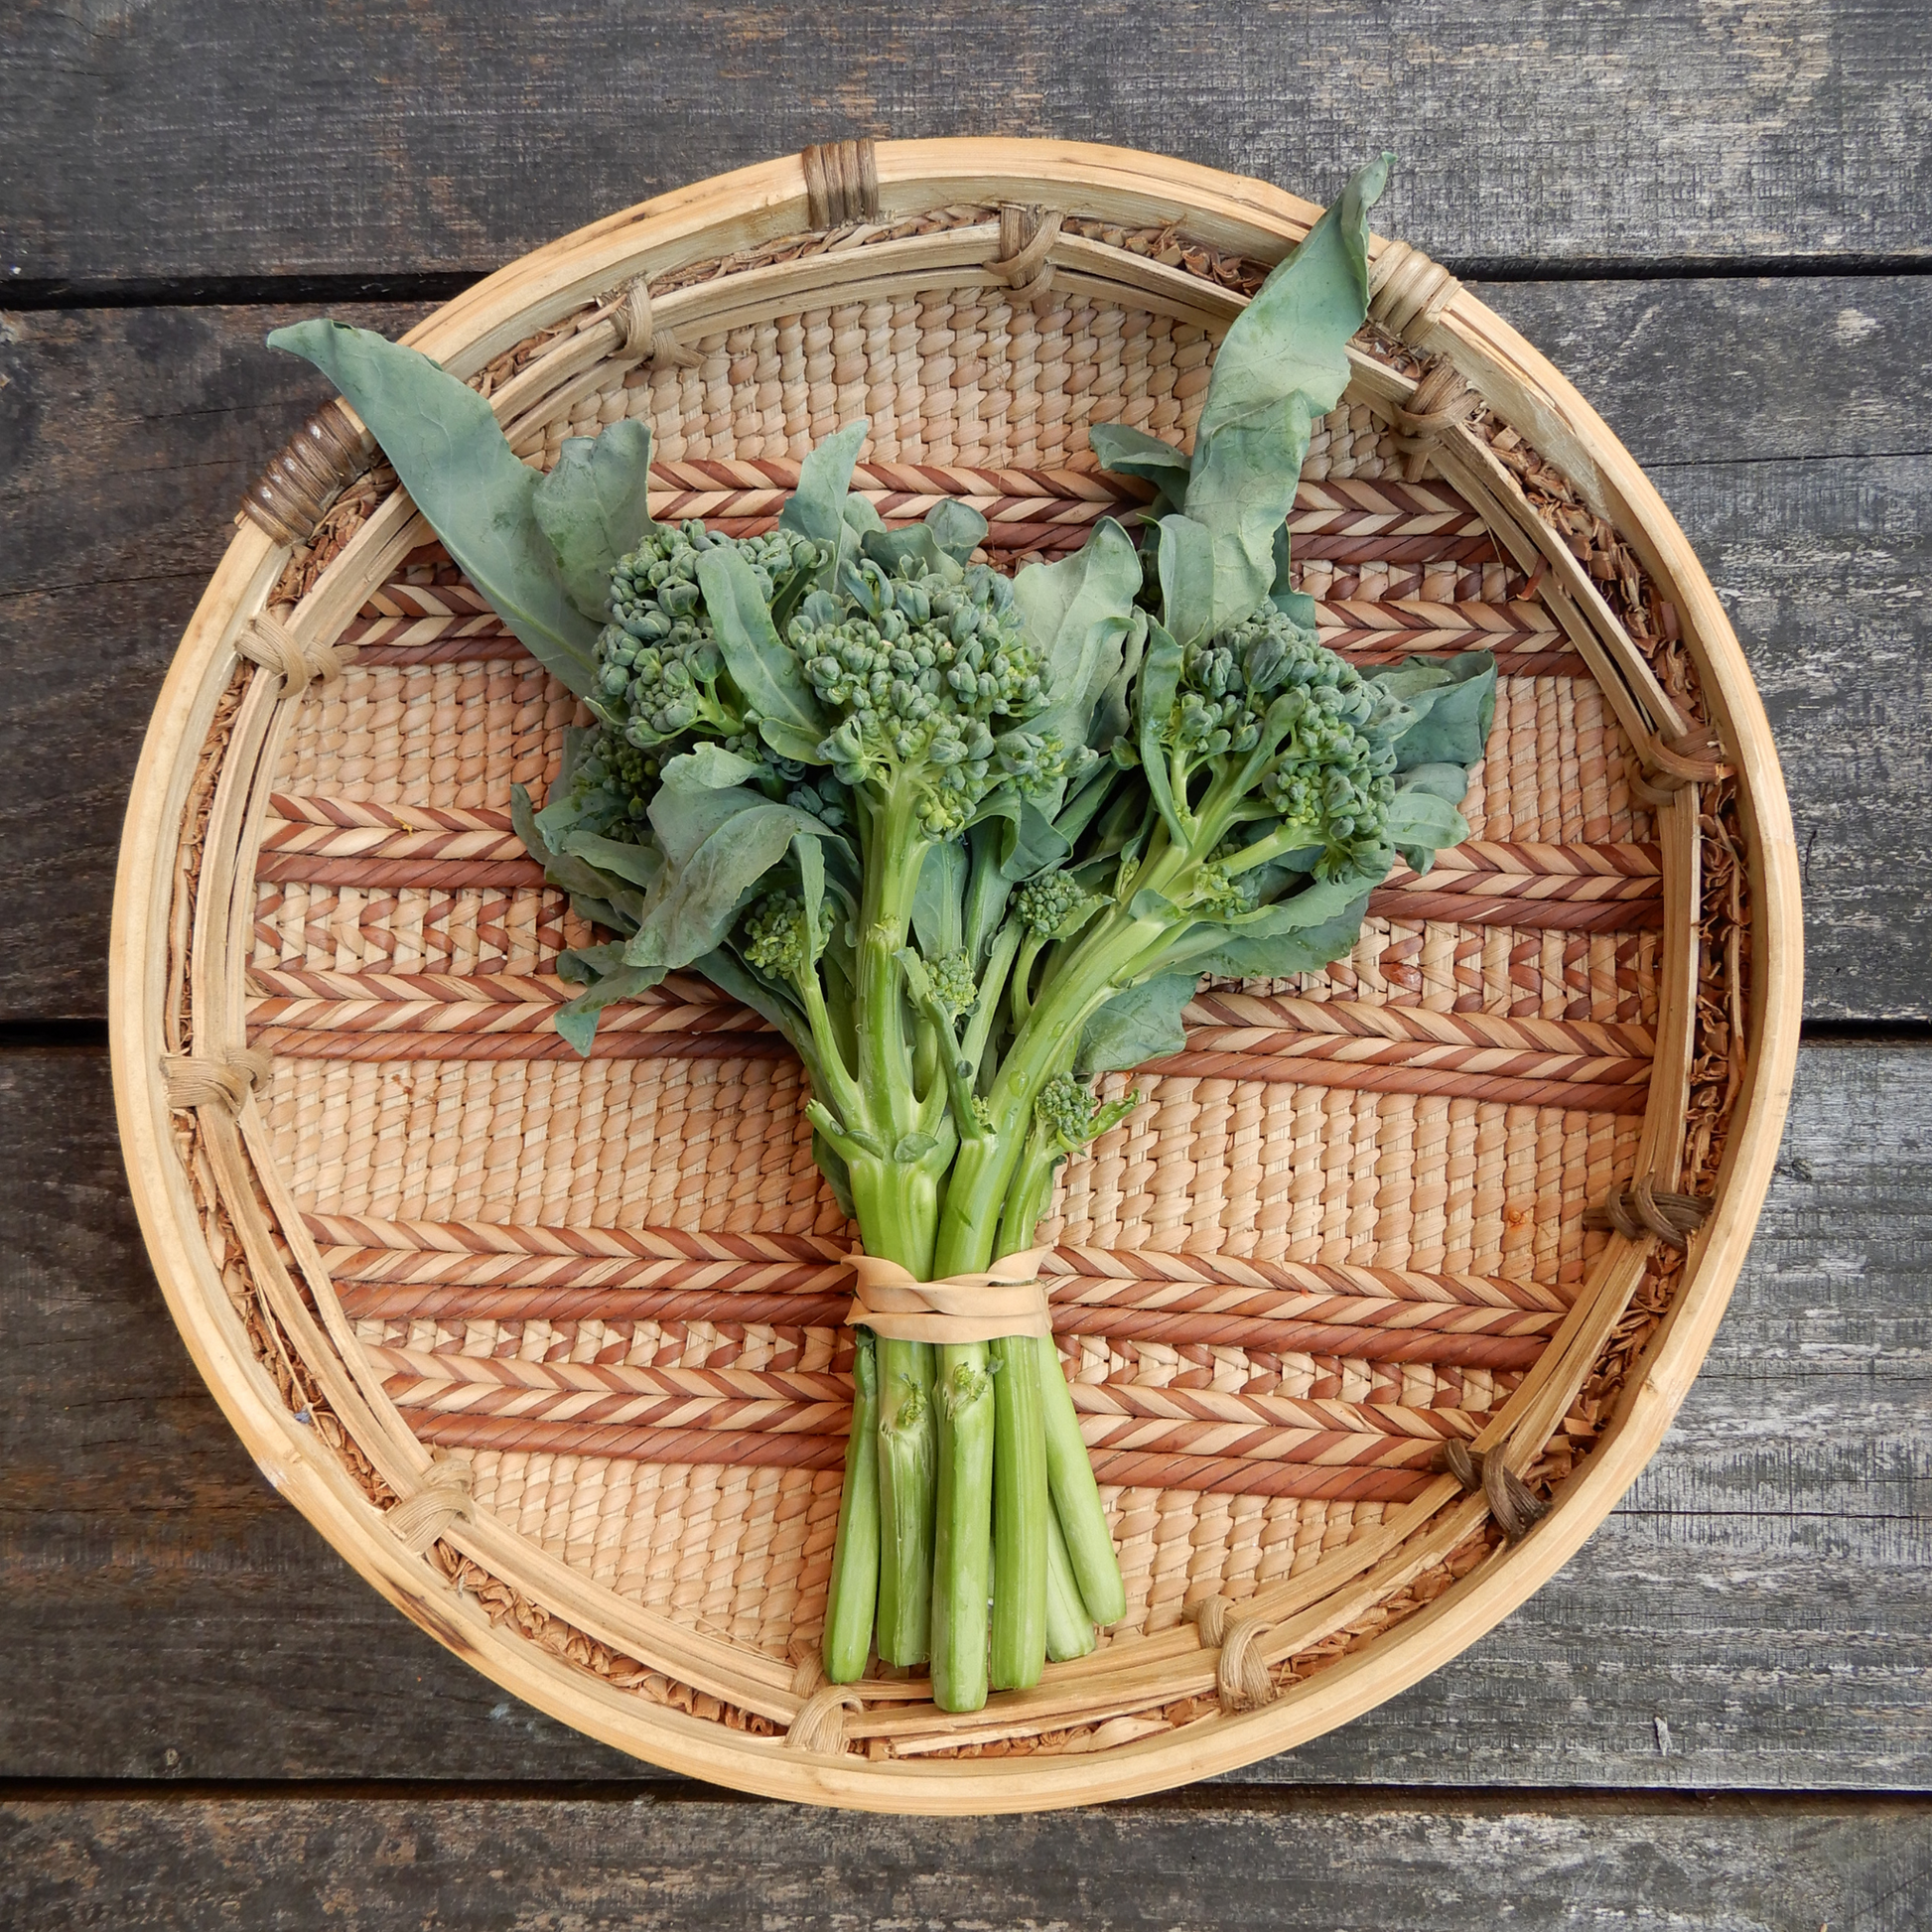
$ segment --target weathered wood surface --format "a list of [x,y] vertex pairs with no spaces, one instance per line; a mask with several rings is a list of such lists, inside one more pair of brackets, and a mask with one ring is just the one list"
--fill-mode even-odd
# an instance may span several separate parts
[[1500,10],[1485,0],[1254,7],[1227,0],[914,9],[883,0],[813,10],[725,8],[683,0],[641,11],[589,4],[532,11],[468,0],[400,9],[363,0],[179,6],[29,0],[0,31],[0,270],[66,284],[298,273],[361,275],[486,269],[616,208],[703,176],[837,137],[1010,133],[1121,142],[1325,193],[1349,160],[1386,141],[1404,153],[1385,215],[1392,230],[1456,263],[1890,256],[1924,252],[1922,157],[1932,143],[1932,13],[1912,0],[1527,4]]
[[[1808,1013],[1820,1019],[1932,1020],[1932,730],[1923,586],[1932,566],[1932,277],[1490,285],[1480,291],[1568,368],[1658,481],[1729,605],[1772,713],[1807,864]],[[94,1018],[103,1012],[105,941],[121,810],[149,711],[182,626],[228,537],[233,506],[250,476],[327,390],[309,368],[261,346],[267,330],[308,310],[250,307],[15,313],[0,331],[0,658],[16,670],[0,693],[0,759],[11,778],[0,807],[14,899],[0,936],[0,1017]],[[397,333],[422,311],[392,305],[338,308],[343,317]]]
[[1498,1923],[1542,1927],[1670,1927],[1676,1932],[1912,1932],[1932,1873],[1932,1810],[1911,1800],[1566,1800],[1561,1808],[1519,1800],[1216,1792],[1185,1802],[990,1821],[877,1820],[656,1792],[482,1798],[402,1791],[313,1796],[57,1797],[0,1804],[0,1914],[50,1932],[98,1927],[221,1928],[569,1926],[576,1932],[752,1924],[777,1932],[881,1924],[911,1931],[1010,1925],[1324,1932],[1370,1924],[1382,1932],[1487,1932]]
[[[1357,1723],[1243,1777],[1310,1784],[1932,1789],[1932,1329],[1920,1272],[1932,1238],[1932,1054],[1897,1048],[1822,1047],[1804,1052],[1788,1144],[1748,1270],[1680,1422],[1624,1504],[1553,1583],[1455,1663]],[[361,1584],[256,1473],[194,1373],[152,1283],[123,1192],[102,1055],[71,1050],[0,1054],[0,1252],[9,1256],[0,1301],[0,1599],[6,1607],[8,1696],[0,1702],[0,1768],[15,1778],[613,1778],[649,1773],[527,1710],[442,1651]]]

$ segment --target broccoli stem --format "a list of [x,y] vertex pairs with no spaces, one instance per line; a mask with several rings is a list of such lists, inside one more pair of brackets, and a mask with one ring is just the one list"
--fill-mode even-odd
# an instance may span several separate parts
[[990,1679],[994,1690],[1024,1690],[1037,1682],[1044,1662],[1047,1627],[1048,1520],[1050,1513],[1038,1357],[1033,1336],[996,1340],[988,1346],[994,1370],[993,1586]]
[[992,1514],[996,1420],[987,1344],[940,1345],[934,1405],[938,1416],[937,1519],[932,1561],[931,1675],[934,1699],[941,1709],[960,1713],[982,1708],[988,1693],[988,1601],[992,1563]]
[[[933,1350],[930,1344],[882,1338],[877,1342],[881,1390],[876,1437],[879,1529],[876,1586],[877,1642],[881,1660],[900,1666],[923,1662],[929,1654],[935,1551],[935,1494],[939,1445],[933,1390]],[[840,1579],[839,1558],[835,1550],[834,1583]]]
[[[879,1656],[891,1664],[917,1664],[928,1655],[934,1549],[934,1497],[938,1443],[933,1394],[933,1351],[930,1344],[880,1337],[877,1360],[879,1394],[876,1433],[878,1508],[877,1626]],[[864,1158],[851,1163],[851,1189],[868,1252],[898,1263],[918,1280],[930,1279],[937,1208],[937,1181],[922,1166]],[[847,1613],[836,1593],[828,1605],[828,1622]],[[834,1548],[834,1587],[845,1577],[841,1551]]]
[[1064,1662],[1090,1653],[1095,1647],[1096,1633],[1072,1568],[1056,1507],[1049,1506],[1046,1512],[1047,1550],[1047,1572],[1045,1624],[1045,1656],[1053,1662]]
[[836,1684],[856,1681],[864,1671],[871,1643],[880,1576],[880,1528],[878,1472],[875,1438],[879,1412],[876,1340],[869,1329],[859,1328],[855,1342],[853,1419],[848,1445],[822,1652],[827,1677]]

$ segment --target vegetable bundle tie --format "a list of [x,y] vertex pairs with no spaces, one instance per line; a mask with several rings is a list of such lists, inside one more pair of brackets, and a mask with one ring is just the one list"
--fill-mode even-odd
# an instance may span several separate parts
[[1486,652],[1360,672],[1317,643],[1312,602],[1292,588],[1287,520],[1313,422],[1340,401],[1367,301],[1367,212],[1386,179],[1387,156],[1359,174],[1227,331],[1188,452],[1123,424],[1091,427],[1096,460],[1151,493],[1131,524],[1103,517],[1079,554],[1005,575],[974,559],[988,525],[960,502],[892,530],[850,483],[868,425],[852,422],[810,451],[774,530],[745,539],[651,521],[646,502],[650,432],[631,420],[566,443],[547,477],[513,456],[485,400],[415,351],[322,321],[271,336],[336,378],[459,566],[585,710],[542,807],[514,787],[515,829],[597,939],[557,962],[579,994],[558,1012],[558,1032],[587,1053],[603,1010],[691,968],[772,1024],[805,1065],[815,1158],[864,1241],[854,1310],[853,1412],[823,1641],[828,1677],[850,1683],[870,1664],[928,1665],[937,1703],[964,1712],[1089,1649],[1126,1606],[1108,1523],[1046,1317],[1035,1237],[1061,1164],[1128,1120],[1141,1096],[1092,1082],[1184,1046],[1183,1012],[1202,975],[1273,978],[1318,970],[1353,947],[1372,892],[1400,858],[1419,874],[1468,831],[1457,809],[1494,714],[1495,663]]

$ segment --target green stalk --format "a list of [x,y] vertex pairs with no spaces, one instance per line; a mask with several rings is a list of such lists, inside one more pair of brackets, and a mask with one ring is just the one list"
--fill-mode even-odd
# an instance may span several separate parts
[[1045,1655],[1053,1662],[1064,1662],[1092,1652],[1096,1644],[1096,1634],[1072,1569],[1056,1508],[1046,1510],[1047,1562],[1045,1616]]
[[[880,1658],[897,1666],[922,1663],[929,1653],[934,1543],[934,1496],[938,1454],[931,1345],[880,1337],[877,1358],[879,1396],[876,1435],[879,1532],[877,1635]],[[930,1279],[938,1191],[933,1175],[910,1164],[860,1159],[849,1168],[855,1204],[868,1252],[897,1263],[919,1280]],[[834,1602],[827,1611],[844,1615],[843,1605]]]
[[935,1704],[946,1711],[965,1712],[982,1709],[988,1693],[988,1599],[992,1569],[991,1520],[995,1450],[995,1403],[985,1344],[941,1345],[934,1406],[938,1414],[937,1521],[933,1552],[931,1617],[931,1676]]
[[878,1465],[875,1442],[879,1410],[875,1336],[863,1326],[856,1333],[854,1368],[855,1394],[823,1642],[823,1661],[828,1678],[835,1683],[855,1682],[864,1671],[871,1643],[880,1576],[880,1533]]
[[1045,1658],[1046,1628],[1048,1485],[1037,1352],[1030,1336],[999,1339],[988,1345],[993,1366],[994,1424],[993,1592],[990,1679],[994,1690],[1022,1690],[1037,1683]]
[[1052,1340],[1035,1340],[1049,1490],[1065,1541],[1067,1555],[1087,1611],[1104,1628],[1125,1615],[1125,1593],[1116,1554],[1071,1396]]
[[933,1350],[929,1344],[881,1338],[877,1345],[881,1394],[876,1435],[879,1530],[876,1596],[877,1640],[881,1660],[897,1665],[921,1664],[929,1654],[934,1554],[935,1479],[939,1449],[933,1391]]

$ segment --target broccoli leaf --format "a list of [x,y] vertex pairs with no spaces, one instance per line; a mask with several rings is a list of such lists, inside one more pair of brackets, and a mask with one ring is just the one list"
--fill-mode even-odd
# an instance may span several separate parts
[[308,359],[334,380],[374,435],[416,504],[467,576],[536,658],[579,697],[593,688],[597,627],[572,605],[533,506],[539,477],[511,452],[486,401],[420,352],[368,332],[320,319],[272,332],[268,345]]
[[1112,518],[1102,518],[1082,550],[1053,564],[1028,564],[1014,579],[1014,601],[1043,658],[1041,681],[1050,698],[1049,708],[1028,722],[1028,730],[1041,734],[1055,730],[1066,746],[1084,745],[1097,702],[1121,667],[1123,644],[1133,621],[1143,575],[1138,554],[1124,528]]
[[705,551],[697,563],[697,577],[726,667],[746,700],[761,717],[801,735],[809,734],[815,746],[828,724],[794,652],[779,638],[751,563],[736,547],[720,543]]
[[1140,429],[1122,423],[1092,424],[1088,432],[1090,446],[1102,468],[1114,474],[1130,476],[1152,483],[1158,491],[1156,512],[1178,508],[1184,499],[1191,470],[1191,458],[1172,445]]
[[973,552],[986,538],[990,528],[984,515],[964,502],[948,497],[937,502],[924,519],[941,551],[963,566],[969,562]]
[[534,515],[552,547],[567,596],[580,613],[600,625],[608,619],[609,578],[614,564],[636,547],[652,525],[646,501],[652,436],[644,424],[628,418],[609,426],[596,438],[566,438],[555,468],[536,484],[532,499]]
[[589,1056],[601,1013],[609,1005],[631,998],[655,985],[664,976],[661,970],[620,968],[599,980],[585,992],[559,1010],[555,1023],[558,1033],[582,1055]]
[[1086,1074],[1134,1068],[1147,1060],[1182,1050],[1186,1041],[1180,1017],[1198,982],[1196,971],[1159,975],[1114,997],[1087,1022],[1076,1056],[1075,1071]]
[[858,453],[869,431],[869,419],[862,417],[843,427],[813,448],[801,463],[799,483],[779,514],[779,528],[801,534],[817,542],[836,546],[842,538],[846,500]]
[[1229,934],[1211,950],[1190,961],[1199,970],[1219,977],[1272,978],[1317,971],[1349,953],[1355,945],[1370,897],[1356,881],[1356,896],[1338,909],[1331,909],[1311,923],[1270,932],[1250,931]]
[[967,873],[967,851],[962,841],[948,840],[932,844],[924,858],[911,908],[912,927],[922,954],[932,960],[962,949],[964,943],[963,906]]
[[960,563],[943,548],[930,524],[925,522],[894,530],[881,529],[864,533],[861,538],[861,552],[891,574],[896,574],[901,561],[908,558],[914,560],[921,570],[937,576],[942,583],[958,581],[964,575]]
[[[1239,621],[1253,610],[1274,583],[1274,538],[1291,508],[1313,421],[1338,403],[1348,380],[1347,343],[1364,322],[1369,294],[1366,255],[1368,209],[1383,192],[1392,156],[1385,155],[1352,175],[1339,202],[1322,214],[1294,253],[1276,269],[1230,328],[1220,346],[1199,424],[1183,505],[1186,515],[1210,532],[1219,600],[1225,607],[1256,585],[1251,601],[1212,627]],[[1193,640],[1170,617],[1169,624],[1184,642]]]
[[[673,856],[646,905],[645,916],[624,950],[626,965],[662,977],[721,945],[746,896],[784,858],[794,836],[825,837],[825,828],[806,814],[762,799],[759,794],[729,788],[708,794],[718,805],[750,799],[714,825],[687,857]],[[665,794],[661,791],[652,806],[653,824]]]
[[1398,771],[1422,765],[1449,764],[1471,767],[1480,760],[1494,716],[1497,668],[1492,654],[1474,650],[1445,661],[1415,656],[1389,671],[1371,674],[1371,678],[1407,706],[1416,717],[1395,742]]

